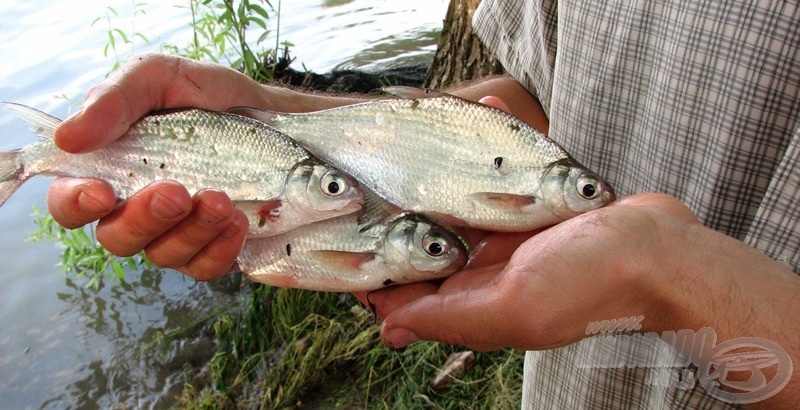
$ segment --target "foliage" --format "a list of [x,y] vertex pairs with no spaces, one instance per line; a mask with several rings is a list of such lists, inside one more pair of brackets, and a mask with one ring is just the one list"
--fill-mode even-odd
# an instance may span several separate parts
[[182,400],[185,408],[284,408],[306,406],[312,408],[432,408],[495,409],[518,408],[522,380],[521,375],[522,352],[510,350],[478,354],[474,366],[464,377],[441,390],[434,390],[428,384],[448,356],[461,348],[432,342],[421,342],[399,351],[389,350],[379,342],[379,325],[373,315],[349,295],[274,288],[254,284],[250,305],[241,314],[220,316],[213,328],[221,344],[209,366],[213,381],[200,391],[194,386],[187,387]]
[[[103,51],[105,57],[109,57],[109,53],[113,54],[114,59],[114,63],[111,70],[112,72],[121,67],[127,57],[136,53],[135,43],[135,39],[138,38],[150,45],[150,41],[143,33],[136,31],[135,21],[137,15],[146,15],[145,9],[146,3],[134,3],[133,8],[133,13],[130,19],[131,23],[131,30],[127,31],[113,24],[113,20],[119,17],[117,10],[110,6],[106,7],[105,16],[99,17],[94,20],[91,25],[93,27],[102,20],[105,20],[107,27],[106,33],[108,41]],[[129,53],[125,53],[123,58],[120,54],[121,50],[117,48],[120,43],[128,45],[130,49]]]
[[30,235],[29,240],[36,241],[41,241],[45,239],[61,244],[65,247],[62,254],[61,269],[66,274],[71,274],[80,279],[87,279],[86,286],[96,291],[103,285],[104,279],[119,280],[124,278],[126,268],[133,270],[153,268],[151,264],[142,254],[124,258],[117,257],[109,252],[96,241],[93,229],[79,228],[70,230],[58,225],[49,213],[43,214],[34,206],[33,216],[38,228]]
[[193,32],[192,41],[189,45],[183,48],[168,44],[161,46],[165,51],[196,59],[205,59],[217,62],[225,61],[229,66],[236,68],[257,81],[264,82],[272,79],[271,71],[263,69],[266,61],[278,62],[279,58],[278,53],[282,45],[285,50],[293,45],[288,42],[280,43],[280,0],[278,1],[276,43],[274,48],[254,52],[247,37],[250,27],[254,25],[261,29],[261,33],[254,43],[258,48],[271,32],[266,25],[271,16],[264,5],[274,11],[272,4],[265,0],[241,0],[237,3],[231,0],[189,0],[189,7],[192,17],[191,27]]

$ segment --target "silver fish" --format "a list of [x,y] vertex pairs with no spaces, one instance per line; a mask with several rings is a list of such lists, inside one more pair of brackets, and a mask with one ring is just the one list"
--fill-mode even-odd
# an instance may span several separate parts
[[550,225],[604,205],[615,199],[612,188],[596,174],[582,166],[554,141],[520,120],[500,110],[471,101],[437,92],[404,87],[389,87],[387,91],[405,98],[384,99],[316,112],[297,114],[263,112],[241,108],[234,111],[263,121],[284,132],[324,160],[348,173],[388,201],[407,211],[424,214],[453,225],[503,231],[526,231]]
[[301,227],[277,236],[248,240],[238,258],[239,269],[251,280],[275,286],[337,292],[369,291],[395,284],[401,284],[434,279],[448,276],[464,267],[468,258],[468,252],[464,243],[458,236],[420,215],[403,213],[366,227],[359,224],[357,214],[351,214]]
[[61,120],[24,105],[7,103],[8,107],[24,120],[42,140],[18,150],[0,153],[0,206],[28,179],[37,174],[98,178],[109,182],[121,198],[126,198],[155,180],[171,179],[180,182],[192,193],[207,188],[219,189],[227,193],[237,207],[247,214],[250,224],[249,237],[275,235],[305,224],[358,211],[364,203],[363,193],[353,178],[320,161],[283,134],[257,121],[233,114],[191,109],[148,115],[133,125],[125,136],[106,147],[87,154],[73,154],[62,151],[54,144],[52,137]]

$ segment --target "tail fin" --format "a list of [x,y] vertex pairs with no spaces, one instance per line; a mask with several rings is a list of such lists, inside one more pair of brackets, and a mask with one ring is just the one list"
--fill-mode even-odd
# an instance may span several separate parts
[[[24,171],[24,165],[20,163],[21,150],[13,150],[15,151],[0,152],[0,205],[4,204],[9,197],[19,188],[26,179],[23,175]],[[6,102],[6,106],[23,120],[27,123],[28,127],[38,136],[45,139],[52,139],[56,130],[62,121],[41,111],[21,104]]]
[[21,104],[6,102],[6,106],[24,121],[25,121],[31,131],[33,132],[38,136],[48,139],[53,138],[56,129],[61,124],[61,120],[34,108]]
[[20,154],[21,150],[13,150],[15,151],[0,152],[0,206],[5,203],[8,198],[21,186],[24,180],[20,178],[23,171],[22,167],[18,165],[18,158]]

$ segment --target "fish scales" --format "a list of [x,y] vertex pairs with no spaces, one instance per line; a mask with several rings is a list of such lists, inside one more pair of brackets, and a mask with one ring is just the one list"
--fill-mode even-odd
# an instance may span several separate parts
[[[248,240],[238,258],[239,267],[251,280],[275,286],[339,292],[368,291],[391,285],[428,280],[448,276],[464,267],[468,258],[468,252],[462,241],[454,234],[420,216],[412,214],[398,214],[364,230],[358,222],[358,215],[351,214],[305,226],[277,236]],[[435,245],[427,251],[425,246]]]
[[558,170],[564,179],[571,169],[573,174],[589,173],[553,140],[516,118],[493,108],[451,96],[428,98],[388,99],[302,114],[275,114],[268,121],[307,148],[314,154],[350,174],[388,201],[406,210],[422,213],[456,224],[495,230],[517,231],[533,229],[557,222],[589,209],[599,207],[613,200],[613,191],[598,177],[595,185],[598,192],[603,191],[603,198],[578,210],[569,208],[562,199],[549,197],[575,194],[553,192],[556,187],[543,187],[555,164],[562,164],[567,170]]
[[[274,234],[301,224],[357,211],[363,202],[362,193],[352,191],[358,184],[349,177],[343,176],[341,189],[347,196],[332,205],[326,202],[340,199],[328,198],[308,187],[301,177],[313,177],[314,172],[339,172],[312,157],[309,152],[285,135],[258,121],[237,115],[192,109],[148,115],[133,125],[126,134],[110,145],[89,153],[74,154],[61,151],[50,138],[60,121],[28,107],[13,105],[13,109],[45,139],[15,152],[12,164],[3,163],[4,170],[13,164],[16,173],[5,178],[3,183],[2,202],[28,177],[39,174],[99,178],[111,183],[119,197],[126,198],[154,181],[168,179],[179,181],[192,194],[206,188],[218,189],[227,193],[235,205],[248,203],[244,209],[250,220],[252,236]],[[319,204],[310,204],[314,193],[324,197],[316,199],[328,209],[312,209]]]

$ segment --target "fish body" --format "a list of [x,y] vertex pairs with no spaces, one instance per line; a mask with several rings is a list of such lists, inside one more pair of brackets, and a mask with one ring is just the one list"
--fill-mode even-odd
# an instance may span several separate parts
[[611,187],[595,174],[578,163],[558,144],[522,121],[500,110],[446,94],[392,86],[390,91],[406,98],[384,99],[316,112],[296,114],[250,112],[245,114],[266,122],[290,136],[322,159],[350,174],[388,201],[409,212],[422,213],[454,225],[502,231],[526,231],[546,226],[609,203],[615,198]]
[[464,267],[468,258],[468,251],[459,237],[437,224],[420,215],[403,213],[385,219],[378,223],[365,227],[358,222],[358,214],[352,214],[307,225],[283,234],[270,237],[248,240],[238,258],[239,269],[251,280],[275,286],[337,292],[369,291],[395,284],[401,284],[434,279],[448,276]]
[[32,108],[17,104],[8,104],[9,108],[19,115],[42,140],[18,150],[0,153],[0,206],[27,179],[38,174],[97,178],[110,182],[119,197],[126,198],[154,181],[168,179],[180,182],[192,193],[208,188],[218,189],[227,193],[237,207],[245,211],[250,222],[250,237],[274,235],[304,224],[357,211],[363,203],[363,196],[355,180],[338,170],[320,161],[285,135],[257,121],[232,114],[190,109],[149,115],[136,122],[124,136],[108,146],[86,154],[73,154],[61,151],[51,139],[61,121]]

